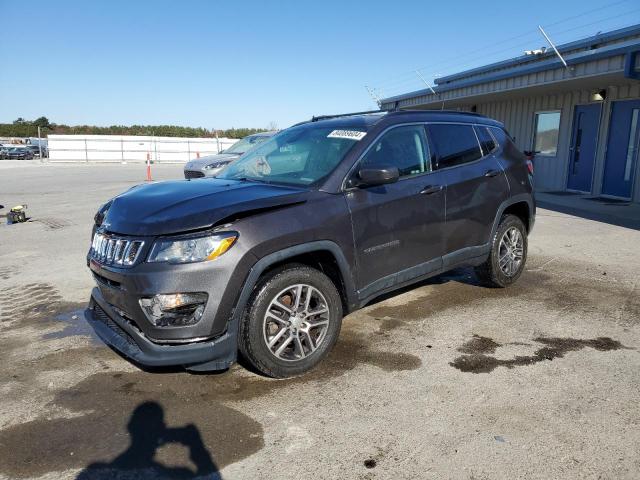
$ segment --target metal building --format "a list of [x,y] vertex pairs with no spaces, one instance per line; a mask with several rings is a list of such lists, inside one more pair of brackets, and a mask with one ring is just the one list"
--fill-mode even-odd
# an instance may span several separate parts
[[381,100],[383,109],[455,109],[478,112],[503,122],[521,150],[537,151],[535,162],[536,189],[542,191],[573,191],[640,202],[640,164],[638,160],[640,137],[640,24],[557,46],[560,56],[550,49],[436,79],[435,93],[429,88]]

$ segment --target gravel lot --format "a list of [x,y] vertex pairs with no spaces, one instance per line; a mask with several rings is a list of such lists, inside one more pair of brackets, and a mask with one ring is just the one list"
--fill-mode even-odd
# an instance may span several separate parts
[[[266,379],[237,366],[222,374],[195,375],[178,370],[143,372],[94,339],[82,316],[93,283],[85,264],[93,213],[103,201],[146,178],[143,165],[49,165],[0,163],[0,204],[27,203],[32,222],[8,227],[0,218],[0,478],[93,478],[82,469],[97,462],[118,469],[120,478],[168,477],[191,478],[197,472],[207,478],[363,478],[477,479],[550,478],[636,479],[640,477],[640,292],[640,232],[539,209],[527,269],[518,284],[504,291],[478,287],[471,271],[459,270],[411,288],[348,316],[336,349],[325,364],[305,377],[281,381]],[[181,165],[154,166],[154,179],[179,178]]]

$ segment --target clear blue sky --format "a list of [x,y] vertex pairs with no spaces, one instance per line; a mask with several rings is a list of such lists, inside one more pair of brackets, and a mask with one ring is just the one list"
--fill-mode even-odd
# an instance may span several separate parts
[[559,43],[640,21],[640,6],[636,0],[620,1],[611,0],[465,1],[436,2],[418,1],[208,1],[58,0],[36,1],[0,0],[1,37],[0,42],[0,122],[10,122],[19,117],[33,119],[44,114],[53,122],[71,124],[173,124],[206,128],[263,127],[273,121],[281,128],[314,115],[376,108],[363,85],[375,86],[386,96],[422,88],[420,81],[412,71],[418,67],[430,82],[434,77],[521,54],[524,49],[536,48],[546,44],[536,29],[542,23]]

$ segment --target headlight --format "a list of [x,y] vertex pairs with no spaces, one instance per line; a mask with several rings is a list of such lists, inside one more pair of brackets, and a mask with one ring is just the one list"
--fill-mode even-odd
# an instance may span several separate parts
[[173,239],[161,239],[156,241],[148,258],[148,262],[189,263],[212,260],[223,254],[232,247],[239,235],[234,232],[227,233],[195,237],[185,237]]
[[205,166],[204,169],[211,169],[220,168],[226,165],[226,162],[215,162],[217,163],[212,163]]

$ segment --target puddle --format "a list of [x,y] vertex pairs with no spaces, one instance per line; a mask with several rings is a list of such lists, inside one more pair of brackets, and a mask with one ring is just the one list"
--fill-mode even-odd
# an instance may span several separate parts
[[488,338],[474,335],[471,340],[457,350],[466,354],[455,359],[450,365],[463,372],[478,373],[489,373],[498,367],[505,367],[511,369],[520,366],[526,366],[545,361],[551,361],[557,358],[563,358],[566,353],[582,350],[587,347],[603,352],[627,348],[619,342],[608,337],[600,337],[593,339],[581,339],[549,337],[538,337],[532,340],[545,346],[537,350],[531,356],[516,356],[511,359],[500,359],[487,355],[487,353],[494,353],[501,345]]
[[101,341],[84,317],[85,312],[85,308],[79,309],[57,315],[52,320],[56,322],[60,322],[64,325],[62,329],[42,335],[42,339],[61,339],[76,336],[90,337],[95,344],[102,344]]
[[474,335],[472,339],[464,344],[463,346],[458,348],[458,351],[463,353],[470,354],[478,354],[495,353],[496,349],[501,345],[491,339],[491,338]]

